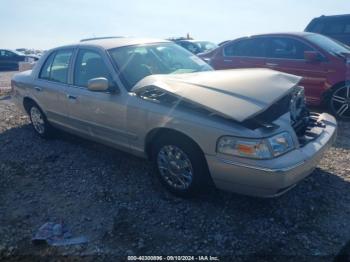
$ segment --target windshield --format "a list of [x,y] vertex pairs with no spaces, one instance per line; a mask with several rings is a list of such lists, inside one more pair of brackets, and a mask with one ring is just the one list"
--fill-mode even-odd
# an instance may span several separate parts
[[25,54],[22,52],[16,50],[12,50],[10,51],[20,56],[24,56]]
[[331,38],[321,35],[317,34],[314,34],[304,37],[313,43],[319,46],[325,50],[329,52],[337,54],[346,53],[350,53],[350,48],[347,46],[343,44],[333,40]]
[[140,80],[148,75],[159,74],[171,74],[188,73],[213,70],[211,67],[202,60],[188,51],[173,43],[158,43],[156,44],[152,44],[121,47],[109,50],[110,55],[120,71],[123,79],[126,81],[129,90]]
[[211,42],[207,41],[199,41],[195,42],[200,46],[201,52],[205,52],[216,48],[217,47],[218,47],[217,45]]

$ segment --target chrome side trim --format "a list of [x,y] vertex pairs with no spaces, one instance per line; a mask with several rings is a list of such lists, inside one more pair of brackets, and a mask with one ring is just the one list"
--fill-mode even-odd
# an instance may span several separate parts
[[226,164],[233,165],[246,168],[257,170],[261,171],[274,173],[287,172],[300,166],[304,164],[307,161],[301,161],[291,166],[286,167],[282,168],[267,168],[245,164],[238,162],[237,162],[230,160],[219,158],[218,159],[219,161]]

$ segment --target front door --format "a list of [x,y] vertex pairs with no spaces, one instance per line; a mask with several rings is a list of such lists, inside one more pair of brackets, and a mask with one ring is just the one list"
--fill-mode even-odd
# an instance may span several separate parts
[[103,77],[107,79],[112,86],[114,83],[110,68],[104,58],[104,55],[97,50],[85,49],[80,49],[76,56],[73,77],[73,85],[69,86],[67,90],[67,97],[70,121],[72,128],[79,132],[106,142],[119,146],[128,147],[128,140],[130,136],[126,131],[125,119],[126,115],[126,110],[127,94],[123,93],[115,93],[107,91],[99,92],[88,90],[88,80],[99,77]]
[[268,42],[267,49],[266,67],[283,72],[304,77],[299,84],[305,88],[305,93],[308,103],[313,104],[317,104],[321,95],[324,90],[323,88],[326,84],[327,70],[327,64],[323,60],[311,62],[304,59],[304,51],[316,51],[312,47],[298,39],[289,37],[271,37]]

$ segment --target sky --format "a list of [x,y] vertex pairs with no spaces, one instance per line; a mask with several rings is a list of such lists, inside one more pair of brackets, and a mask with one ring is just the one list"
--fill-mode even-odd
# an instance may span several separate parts
[[215,0],[143,0],[36,0],[0,0],[0,48],[22,48],[49,49],[61,45],[78,42],[80,39],[101,36],[125,36],[163,38],[184,36],[188,33],[196,39],[218,42],[243,36],[262,33],[293,31],[303,31],[312,18],[322,15],[330,15],[350,13],[350,0],[344,0]]

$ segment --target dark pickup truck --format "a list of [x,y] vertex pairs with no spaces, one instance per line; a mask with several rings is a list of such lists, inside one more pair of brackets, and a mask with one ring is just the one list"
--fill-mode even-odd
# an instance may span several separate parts
[[347,15],[322,16],[313,19],[308,25],[305,30],[307,32],[312,32],[322,34],[328,36],[341,42],[347,45],[350,45],[350,14],[345,14]]

